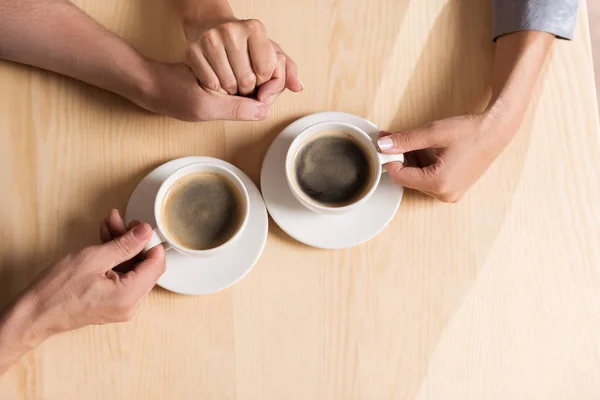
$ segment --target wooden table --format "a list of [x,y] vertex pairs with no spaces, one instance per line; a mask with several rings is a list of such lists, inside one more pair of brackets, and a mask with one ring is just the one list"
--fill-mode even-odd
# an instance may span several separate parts
[[[250,274],[233,288],[210,296],[186,297],[155,289],[131,323],[89,328],[53,337],[14,366],[0,381],[1,399],[522,399],[591,399],[600,397],[600,140],[585,4],[581,6],[575,41],[556,42],[519,135],[460,204],[445,205],[409,191],[393,223],[377,238],[357,248],[341,251],[316,250],[295,242],[271,222],[269,239],[263,256]],[[145,113],[119,97],[51,73],[0,61],[0,297],[4,305],[46,265],[64,253],[96,241],[98,223],[112,206],[123,208],[136,185],[146,173],[167,160],[188,155],[210,155],[233,162],[258,183],[261,161],[270,142],[284,126],[302,115],[333,109],[358,114],[387,129],[409,128],[438,118],[481,110],[488,97],[492,50],[488,0],[375,1],[345,0],[233,1],[238,16],[263,19],[271,34],[297,61],[306,90],[301,95],[285,94],[273,108],[271,119],[262,123],[185,123]],[[178,61],[183,36],[167,0],[78,1],[79,6],[151,58]]]

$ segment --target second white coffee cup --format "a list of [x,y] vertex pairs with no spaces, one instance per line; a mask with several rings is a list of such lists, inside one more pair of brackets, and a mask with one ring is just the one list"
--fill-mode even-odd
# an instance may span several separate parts
[[[165,250],[174,250],[189,256],[196,257],[208,257],[228,247],[237,240],[245,229],[248,221],[249,203],[249,196],[246,188],[238,176],[231,170],[224,166],[212,164],[208,162],[200,162],[198,163],[192,163],[178,169],[168,176],[159,188],[154,205],[154,214],[157,227],[154,229],[152,238],[146,246],[144,252],[162,243],[165,247]],[[240,201],[241,221],[233,235],[224,243],[216,247],[203,250],[190,249],[182,245],[172,238],[165,226],[163,219],[163,206],[170,189],[174,183],[190,174],[198,173],[199,172],[206,172],[220,175],[228,181],[238,193]]]
[[[380,181],[382,173],[386,172],[384,164],[395,161],[404,162],[403,154],[388,155],[380,153],[375,144],[376,138],[371,138],[366,132],[355,126],[347,123],[330,121],[315,124],[302,131],[292,142],[287,153],[285,165],[285,172],[288,185],[295,198],[308,209],[315,212],[325,214],[343,214],[351,211],[368,201],[376,189]],[[296,167],[296,159],[302,147],[318,136],[327,134],[329,132],[342,132],[357,142],[368,159],[371,174],[366,187],[358,198],[349,204],[341,206],[333,206],[322,203],[315,200],[302,191],[295,175]]]

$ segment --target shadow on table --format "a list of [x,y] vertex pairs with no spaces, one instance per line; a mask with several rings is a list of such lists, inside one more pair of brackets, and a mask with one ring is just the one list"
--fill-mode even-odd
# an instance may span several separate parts
[[[428,238],[420,238],[433,248],[443,248],[450,258],[433,262],[430,255],[418,255],[403,273],[407,285],[423,266],[432,265],[425,274],[429,285],[424,301],[416,302],[409,296],[400,300],[415,309],[406,311],[410,314],[429,310],[432,320],[427,329],[429,334],[420,341],[421,348],[404,354],[406,364],[421,366],[413,377],[408,379],[407,386],[398,389],[412,399],[422,396],[425,392],[429,364],[444,333],[477,278],[480,268],[485,265],[490,250],[501,228],[513,195],[519,183],[524,163],[513,160],[524,160],[531,141],[531,118],[525,120],[521,130],[506,151],[510,155],[511,165],[501,157],[457,205],[442,205],[422,194],[407,189],[398,218],[417,222],[415,218],[407,218],[407,213],[419,213],[419,209],[427,208],[428,217],[434,216],[429,231],[447,231],[450,237],[435,234]],[[390,126],[391,130],[410,129],[432,121],[456,115],[482,112],[485,108],[489,99],[494,45],[490,37],[489,3],[475,0],[453,0],[447,4],[435,22],[414,73],[398,107],[398,112]],[[416,318],[409,321],[411,332],[418,333],[423,322]],[[485,225],[485,229],[478,230],[476,225],[465,232],[465,221],[472,220]],[[435,64],[447,66],[443,73],[432,75],[430,66]],[[409,115],[401,112],[416,105],[423,107]],[[541,82],[548,73],[545,67],[540,77]],[[424,364],[418,361],[422,356],[428,361]],[[465,262],[465,254],[470,254],[469,262]],[[411,231],[410,225],[402,228]]]
[[[58,222],[58,226],[52,229],[58,233],[55,237],[51,235],[43,242],[35,243],[34,248],[22,248],[9,250],[0,256],[0,310],[16,297],[24,288],[30,284],[38,273],[53,262],[71,252],[75,252],[86,246],[100,243],[99,236],[99,230],[100,222],[108,215],[108,211],[113,208],[118,208],[123,216],[129,198],[139,181],[149,172],[161,163],[131,174],[119,181],[111,181],[104,185],[96,187],[97,192],[91,196],[94,200],[91,204],[82,205],[86,212],[79,210],[56,210],[61,215],[65,215]],[[84,172],[81,177],[71,178],[85,181],[86,177]]]

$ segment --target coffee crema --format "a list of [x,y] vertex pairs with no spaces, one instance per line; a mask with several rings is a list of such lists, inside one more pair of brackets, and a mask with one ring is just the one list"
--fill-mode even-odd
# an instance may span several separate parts
[[228,178],[216,172],[207,172],[203,171],[191,173],[179,179],[169,188],[162,206],[162,217],[166,233],[176,242],[183,247],[193,250],[208,250],[222,245],[234,236],[241,226],[245,213],[245,205],[238,190]]
[[297,183],[301,191],[313,200],[327,206],[342,207],[358,201],[366,192],[373,178],[372,167],[367,154],[362,144],[343,131],[330,131],[320,133],[309,139],[299,150],[294,161],[295,175]]

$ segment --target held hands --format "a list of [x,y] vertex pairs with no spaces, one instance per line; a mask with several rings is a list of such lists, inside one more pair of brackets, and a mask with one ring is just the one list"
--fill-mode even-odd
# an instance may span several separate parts
[[208,90],[225,94],[248,96],[256,95],[257,100],[270,106],[285,88],[297,93],[303,89],[298,77],[296,64],[285,54],[279,45],[268,38],[266,30],[262,22],[254,19],[240,20],[232,17],[221,18],[184,25],[188,43],[184,56],[184,63],[191,68],[201,85]]
[[453,117],[433,122],[420,128],[395,133],[381,132],[378,146],[382,152],[390,154],[405,153],[405,164],[394,162],[386,165],[388,172],[394,181],[408,188],[415,189],[444,202],[456,203],[482,175],[508,143],[518,128],[518,124],[511,123],[498,117],[489,111],[481,114]]
[[183,63],[169,64],[150,61],[150,83],[141,98],[132,100],[137,104],[151,111],[187,121],[230,120],[256,121],[266,119],[269,112],[268,108],[286,88],[294,92],[302,91],[303,87],[298,78],[296,65],[283,51],[279,45],[268,38],[263,24],[257,20],[239,20],[232,17],[185,24],[184,28],[189,41],[183,57]]
[[44,270],[25,293],[24,298],[34,305],[33,320],[33,329],[39,336],[40,341],[50,335],[75,329],[88,325],[128,321],[165,270],[165,254],[162,246],[153,247],[143,259],[136,258],[153,235],[149,224],[132,222],[127,229],[117,210],[113,210],[101,226],[100,233],[103,244],[85,248],[77,253],[65,257]]

